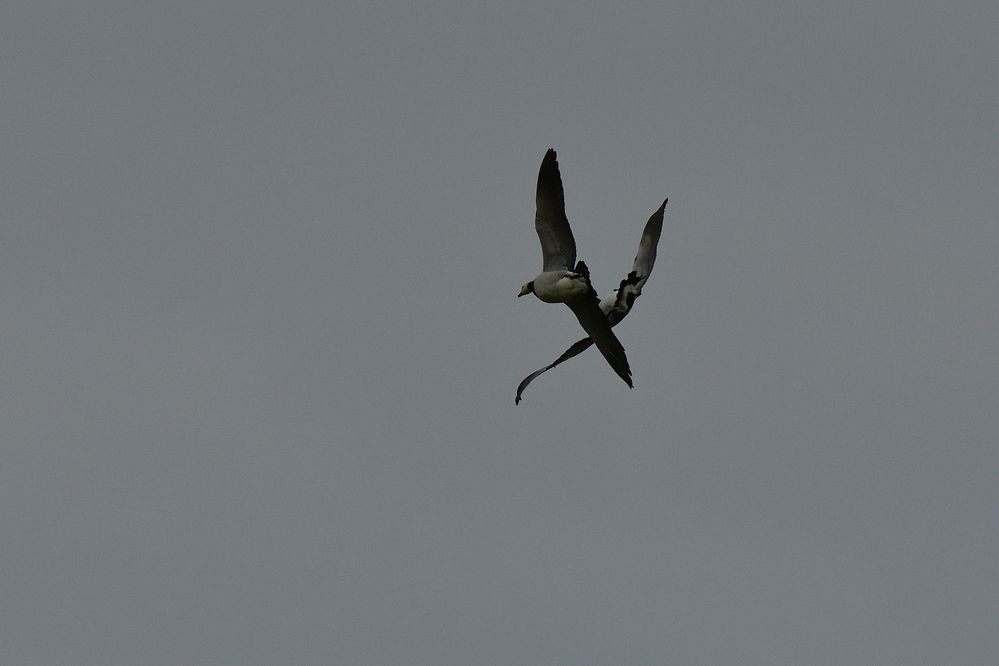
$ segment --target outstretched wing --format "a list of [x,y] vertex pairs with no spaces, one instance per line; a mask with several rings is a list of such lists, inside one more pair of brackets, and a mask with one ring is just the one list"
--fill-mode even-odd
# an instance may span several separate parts
[[535,226],[542,247],[544,272],[562,269],[571,270],[575,262],[576,248],[573,236],[565,213],[564,200],[564,193],[555,151],[549,147],[539,170],[536,198],[536,215]]
[[668,201],[668,197],[656,212],[654,212],[647,222],[640,241],[639,249],[634,261],[632,270],[625,279],[621,281],[618,288],[602,299],[601,306],[610,320],[612,326],[617,324],[630,312],[634,302],[639,296],[653,269],[657,254],[657,248],[664,219],[664,210]]
[[600,303],[590,281],[590,272],[585,263],[581,261],[576,266],[576,272],[581,273],[586,278],[586,282],[590,287],[589,293],[581,298],[565,302],[597,348],[617,374],[629,388],[635,388],[631,381],[631,369],[628,365],[628,358],[624,352],[624,347],[614,334],[603,310],[600,309]]
[[[608,294],[601,300],[599,306],[611,327],[620,322],[631,310],[653,268],[657,254],[657,247],[664,219],[664,209],[668,201],[667,198],[657,211],[652,214],[645,227],[631,273],[620,283],[619,287]],[[515,403],[519,405],[523,392],[532,381],[542,374],[588,349],[595,342],[590,337],[576,342],[552,363],[531,373],[518,385]]]
[[576,316],[585,331],[617,374],[629,387],[633,387],[630,369],[624,348],[612,331],[608,320],[601,310],[596,299],[587,298],[566,303]]
[[633,271],[647,279],[653,268],[657,254],[657,248],[661,233],[664,217],[664,209],[668,202],[668,197],[658,209],[651,215],[644,229],[639,248],[633,266]]

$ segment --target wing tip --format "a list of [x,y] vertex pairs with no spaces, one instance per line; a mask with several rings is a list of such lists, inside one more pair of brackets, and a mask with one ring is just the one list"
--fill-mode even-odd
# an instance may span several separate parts
[[634,387],[631,373],[630,368],[626,368],[622,373],[618,368],[614,368],[617,375],[625,382],[629,389],[633,389]]
[[[554,148],[549,148],[545,154],[539,169],[538,182],[539,190],[543,188],[546,189],[550,188],[555,191],[562,197],[562,187],[558,161]],[[564,202],[560,199],[559,203],[564,207]]]

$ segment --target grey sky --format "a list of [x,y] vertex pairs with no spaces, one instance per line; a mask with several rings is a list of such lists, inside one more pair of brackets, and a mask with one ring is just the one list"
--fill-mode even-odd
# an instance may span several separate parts
[[[7,663],[265,663],[428,664],[510,663],[971,664],[994,662],[999,651],[999,6],[994,3],[650,3],[611,8],[513,6],[230,3],[27,3],[0,8],[0,434],[0,661]],[[541,265],[533,222],[536,170],[548,145],[558,148],[570,222],[598,288],[606,290],[628,271],[645,219],[670,196],[657,267],[634,313],[615,330],[629,352],[636,388],[630,392],[593,350],[539,378],[514,407],[516,383],[580,336],[569,309],[515,296]]]

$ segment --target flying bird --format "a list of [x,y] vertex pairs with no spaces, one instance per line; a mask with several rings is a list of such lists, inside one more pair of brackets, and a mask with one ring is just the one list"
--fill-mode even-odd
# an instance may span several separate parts
[[590,281],[589,272],[584,262],[574,264],[576,251],[574,239],[564,211],[564,194],[555,151],[549,148],[540,168],[537,189],[537,209],[535,225],[542,246],[543,258],[543,272],[522,287],[519,297],[533,292],[541,301],[567,304],[576,316],[588,336],[576,342],[551,364],[537,370],[524,379],[518,387],[515,403],[519,404],[523,391],[537,377],[595,344],[616,373],[632,388],[631,372],[623,347],[611,330],[630,312],[650,274],[655,261],[667,199],[649,219],[645,227],[632,270],[617,287],[600,300]]

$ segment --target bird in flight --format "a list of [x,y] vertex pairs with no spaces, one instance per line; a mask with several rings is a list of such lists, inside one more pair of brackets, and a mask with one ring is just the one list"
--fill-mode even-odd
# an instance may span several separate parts
[[576,342],[552,363],[531,373],[518,386],[515,403],[519,404],[523,391],[538,376],[595,345],[613,369],[629,387],[633,387],[629,364],[623,347],[611,329],[628,315],[648,278],[654,265],[667,199],[649,219],[645,227],[632,270],[619,286],[601,299],[591,284],[588,268],[583,261],[576,262],[575,242],[565,213],[563,188],[555,151],[549,148],[539,170],[536,196],[537,206],[535,227],[541,243],[543,256],[542,273],[522,286],[519,297],[531,293],[544,302],[566,304],[576,316],[588,337]]

